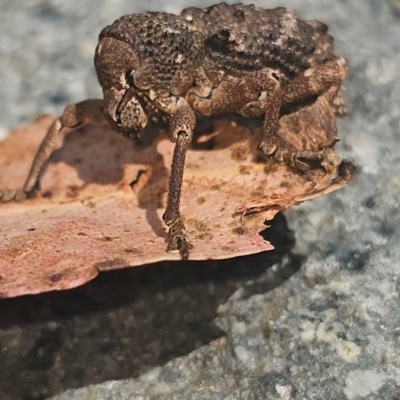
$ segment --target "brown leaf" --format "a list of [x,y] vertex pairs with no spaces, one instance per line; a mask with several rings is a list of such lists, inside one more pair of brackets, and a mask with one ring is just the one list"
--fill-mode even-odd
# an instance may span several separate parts
[[[66,136],[64,146],[54,152],[41,181],[41,191],[36,198],[20,203],[0,204],[0,296],[7,297],[71,288],[82,284],[95,277],[99,271],[136,266],[164,260],[179,260],[179,255],[166,252],[166,230],[161,217],[164,209],[168,172],[173,146],[165,136],[158,137],[155,130],[147,132],[147,147],[135,144],[104,128],[87,127]],[[336,178],[331,179],[337,167],[335,161],[329,173],[319,167],[306,174],[301,174],[281,163],[261,160],[257,147],[261,137],[258,130],[252,131],[227,120],[216,120],[213,134],[201,136],[188,153],[181,202],[188,236],[194,247],[190,255],[191,260],[220,259],[270,250],[274,247],[258,234],[265,228],[264,222],[289,206],[328,193],[341,187],[351,178],[352,166],[347,162],[340,163]],[[11,134],[9,138],[0,144],[0,188],[16,189],[22,186],[37,148],[53,119],[49,116],[41,116],[32,124]],[[291,130],[290,115],[282,118],[281,129]],[[333,150],[330,146],[326,150],[332,160]]]

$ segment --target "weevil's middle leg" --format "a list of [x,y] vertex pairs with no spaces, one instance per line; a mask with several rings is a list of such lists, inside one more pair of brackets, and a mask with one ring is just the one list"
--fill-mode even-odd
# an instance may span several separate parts
[[167,251],[174,251],[178,250],[183,260],[188,259],[189,255],[189,251],[192,246],[188,241],[185,232],[185,228],[180,211],[180,201],[184,170],[186,152],[188,146],[191,142],[196,121],[195,113],[190,107],[185,100],[181,99],[178,104],[177,110],[171,115],[169,127],[171,140],[175,145],[170,174],[167,203],[166,209],[163,215],[163,220],[169,228]]
[[67,106],[61,116],[53,122],[39,148],[32,163],[31,168],[23,188],[16,190],[0,190],[0,202],[17,201],[21,201],[34,195],[36,191],[40,189],[40,177],[49,158],[54,149],[60,134],[64,134],[81,126],[86,124],[101,125],[108,124],[103,114],[102,109],[103,100],[87,100],[80,103]]

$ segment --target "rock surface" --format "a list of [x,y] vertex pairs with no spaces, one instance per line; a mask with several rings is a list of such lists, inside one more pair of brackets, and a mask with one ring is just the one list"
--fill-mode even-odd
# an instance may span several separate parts
[[[400,9],[398,1],[354,0],[286,0],[285,5],[298,11],[303,17],[320,19],[328,23],[336,39],[337,51],[348,59],[351,67],[344,87],[350,114],[340,121],[341,155],[352,160],[359,168],[354,181],[343,190],[286,212],[287,228],[284,216],[277,217],[269,238],[277,247],[276,252],[220,262],[158,264],[144,269],[107,273],[86,286],[67,292],[0,301],[0,369],[2,373],[0,396],[3,400],[52,398],[57,400],[76,399],[326,399],[396,399],[400,391],[400,315],[398,311],[400,283],[399,243],[400,149],[400,71]],[[91,61],[97,33],[104,25],[128,11],[159,10],[175,11],[194,2],[175,2],[171,5],[158,1],[135,2],[103,0],[81,2],[77,5],[62,1],[3,0],[0,5],[0,74],[1,122],[4,127],[28,120],[40,112],[59,111],[64,104],[98,94]],[[269,7],[283,4],[270,0]]]

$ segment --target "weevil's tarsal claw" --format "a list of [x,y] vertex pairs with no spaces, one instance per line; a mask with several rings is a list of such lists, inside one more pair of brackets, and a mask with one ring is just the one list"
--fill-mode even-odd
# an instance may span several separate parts
[[172,252],[179,251],[182,260],[187,260],[189,257],[189,250],[193,247],[188,241],[185,232],[185,227],[180,217],[170,226],[168,234],[168,241],[167,250]]

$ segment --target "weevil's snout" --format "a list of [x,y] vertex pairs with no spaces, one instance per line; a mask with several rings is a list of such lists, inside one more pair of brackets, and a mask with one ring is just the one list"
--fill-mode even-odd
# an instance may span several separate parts
[[133,138],[138,137],[143,129],[147,124],[147,118],[136,95],[136,90],[133,84],[131,77],[138,67],[139,60],[137,55],[130,45],[118,39],[107,37],[103,37],[98,44],[95,55],[95,66],[98,80],[103,90],[104,98],[104,105],[103,109],[113,129],[128,137]]
[[111,127],[124,136],[133,139],[139,137],[142,130],[147,126],[148,120],[138,99],[135,92],[135,88],[133,87],[123,91],[118,91],[114,89],[104,91],[104,103],[103,110],[105,113]]

